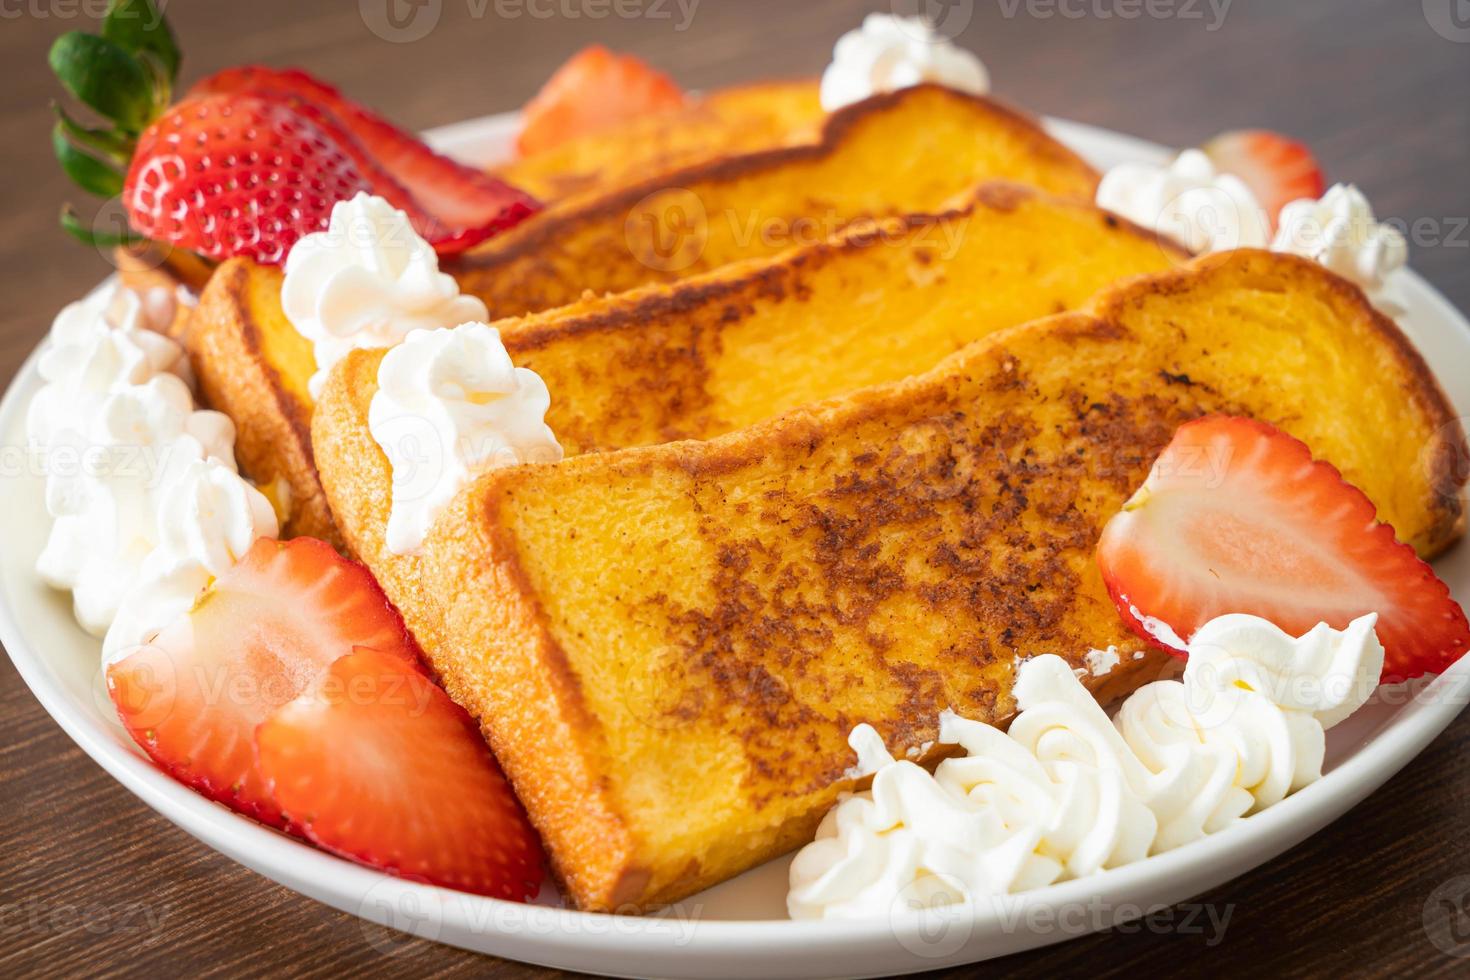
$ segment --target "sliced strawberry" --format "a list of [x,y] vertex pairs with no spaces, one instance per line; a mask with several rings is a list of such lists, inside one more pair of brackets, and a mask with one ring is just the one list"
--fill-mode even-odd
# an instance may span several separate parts
[[395,655],[360,647],[338,660],[309,690],[271,715],[256,731],[259,766],[293,829],[323,848],[371,866],[438,885],[513,900],[534,896],[543,875],[539,843],[506,781],[470,717],[424,675]]
[[306,234],[325,229],[334,203],[373,188],[363,171],[327,130],[282,104],[257,97],[212,96],[184,101],[166,112],[141,135],[124,184],[122,199],[133,229],[146,237],[217,259],[241,255],[266,264],[279,264],[295,241]]
[[256,727],[279,706],[294,699],[355,645],[370,644],[407,665],[417,664],[418,652],[400,617],[364,567],[341,557],[328,545],[315,539],[297,538],[290,541],[258,540],[238,563],[202,593],[193,610],[108,669],[109,690],[126,729],[160,767],[206,795],[266,823],[282,826],[283,817],[254,766],[253,735]]
[[1362,614],[1379,613],[1376,632],[1385,650],[1384,678],[1400,679],[1443,670],[1470,649],[1470,624],[1445,585],[1411,548],[1397,541],[1391,527],[1376,520],[1375,506],[1326,462],[1313,460],[1307,445],[1269,425],[1242,418],[1209,417],[1183,425],[1157,461],[1143,486],[1105,527],[1096,554],[1107,587],[1124,618],[1139,635],[1174,653],[1208,620],[1232,612],[1263,617],[1295,637],[1324,621],[1338,630]]
[[542,151],[573,138],[601,130],[636,117],[678,109],[685,104],[685,95],[670,78],[634,56],[616,54],[598,44],[583,49],[560,67],[523,109],[523,127],[516,146],[523,156]]
[[377,193],[410,215],[417,230],[442,254],[452,254],[517,223],[541,208],[534,198],[505,182],[432,151],[426,144],[366,108],[342,96],[338,89],[298,69],[276,69],[260,66],[229,68],[201,81],[191,90],[193,94],[249,95],[283,101],[330,132],[369,178]]
[[1219,134],[1202,147],[1218,169],[1239,177],[1251,190],[1268,215],[1274,231],[1281,209],[1287,204],[1301,198],[1321,198],[1326,186],[1321,167],[1307,146],[1280,134],[1266,130],[1239,130]]

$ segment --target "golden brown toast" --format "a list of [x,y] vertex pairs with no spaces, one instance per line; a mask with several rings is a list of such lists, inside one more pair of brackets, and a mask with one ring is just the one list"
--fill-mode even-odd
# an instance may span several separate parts
[[[1055,198],[1017,185],[984,185],[969,206],[940,216],[914,216],[874,229],[855,228],[833,241],[770,259],[735,265],[679,284],[598,298],[499,325],[517,362],[541,371],[555,393],[550,423],[569,452],[579,452],[720,434],[813,400],[925,370],[944,356],[988,332],[1079,304],[1118,277],[1166,268],[1184,255],[1151,235],[1082,202]],[[193,350],[230,353],[234,360],[195,357],[213,404],[238,420],[243,460],[268,483],[283,473],[297,503],[287,532],[322,534],[321,484],[304,424],[313,412],[306,386],[316,364],[279,306],[280,274],[236,260],[222,266],[195,313]],[[238,357],[253,350],[282,353],[263,366]]]
[[238,258],[224,262],[211,277],[189,319],[183,339],[206,403],[230,416],[237,429],[235,451],[240,471],[258,484],[277,510],[283,537],[307,535],[341,544],[318,478],[310,438],[312,403],[306,383],[316,369],[313,348],[286,318],[280,304],[281,270]]
[[[910,216],[878,229],[854,229],[828,243],[794,251],[771,261],[740,264],[674,286],[657,286],[498,323],[514,362],[540,372],[553,394],[548,421],[568,455],[691,438],[711,438],[810,402],[924,371],[972,340],[1049,313],[1082,305],[1100,288],[1122,277],[1169,268],[1188,259],[1177,247],[1088,204],[1054,197],[1017,184],[984,184],[968,206],[939,216]],[[384,350],[353,351],[332,374],[313,415],[312,434],[320,480],[348,549],[367,563],[423,643],[432,643],[433,619],[417,615],[421,577],[416,561],[389,553],[384,543],[391,469],[365,426]]]
[[[794,251],[771,261],[740,264],[674,286],[657,286],[498,323],[514,362],[538,371],[554,394],[548,421],[568,455],[720,435],[803,404],[926,370],[972,340],[1060,309],[1076,308],[1117,278],[1171,267],[1188,260],[1175,246],[1090,205],[1011,184],[983,184],[969,206],[938,216],[910,216],[878,229],[855,228],[831,242]],[[414,560],[390,554],[384,543],[391,470],[365,425],[384,350],[355,351],[332,373],[313,417],[312,434],[320,481],[349,550],[371,566],[390,598],[402,607],[416,635],[433,632],[433,620],[416,616],[421,575]]]
[[[569,896],[584,909],[647,907],[688,895],[803,842],[839,791],[851,788],[848,730],[870,721],[899,756],[930,758],[940,709],[996,723],[1010,715],[1014,657],[1055,651],[1080,667],[1089,649],[1117,648],[1122,669],[1087,681],[1106,700],[1149,680],[1157,663],[1125,629],[1105,593],[1091,557],[1096,537],[1182,421],[1215,411],[1268,419],[1303,439],[1365,491],[1407,542],[1431,556],[1459,535],[1462,513],[1453,466],[1465,437],[1421,357],[1354,287],[1304,259],[1238,251],[1109,288],[1080,313],[1052,317],[975,342],[925,375],[828,401],[708,442],[679,442],[488,473],[466,490],[432,528],[420,566],[399,565],[398,600],[450,694],[476,716],[545,840]],[[319,454],[344,526],[385,521],[390,473],[363,423],[374,372],[363,354],[345,361],[322,404],[356,404],[357,421],[317,428]]]
[[497,175],[546,202],[605,191],[646,180],[649,175],[685,168],[721,157],[815,141],[826,115],[821,107],[816,81],[775,81],[722,89],[697,98],[680,111],[641,117],[611,129],[587,135],[496,168]]
[[619,292],[646,284],[687,278],[739,260],[772,256],[794,245],[821,241],[856,219],[942,211],[984,179],[1010,179],[1059,194],[1091,198],[1098,175],[1076,155],[1045,134],[1035,122],[992,101],[932,85],[921,85],[849,106],[829,116],[817,142],[720,159],[597,196],[576,198],[547,209],[446,267],[459,280],[463,291],[481,296],[495,317],[520,315],[574,302],[585,293]]

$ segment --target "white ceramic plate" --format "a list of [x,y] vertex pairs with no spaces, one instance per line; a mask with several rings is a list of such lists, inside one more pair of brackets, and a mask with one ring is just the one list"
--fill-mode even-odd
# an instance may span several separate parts
[[[0,403],[0,446],[6,478],[0,491],[0,637],[21,675],[51,716],[96,762],[154,809],[210,846],[290,888],[337,908],[420,936],[504,957],[562,968],[626,976],[753,977],[871,976],[918,971],[995,957],[1109,927],[1155,907],[1182,902],[1276,856],[1342,815],[1398,771],[1458,714],[1470,685],[1470,657],[1433,682],[1385,692],[1329,735],[1327,775],[1280,804],[1205,840],[1121,869],[972,907],[914,912],[903,909],[886,919],[853,923],[791,922],[784,918],[786,859],[780,859],[681,903],[663,916],[640,918],[587,914],[562,909],[549,887],[536,905],[521,905],[413,884],[337,859],[231,813],[172,781],[149,763],[121,730],[101,685],[98,643],[75,626],[65,597],[44,587],[31,571],[46,531],[41,478],[24,463],[24,412],[39,383],[32,355]],[[1407,325],[1432,365],[1470,364],[1470,324],[1425,282],[1406,273]],[[491,162],[506,150],[515,127],[514,116],[497,116],[445,128],[430,135],[437,145],[470,161]],[[1160,159],[1166,152],[1158,146],[1074,123],[1051,122],[1053,132],[1102,168],[1126,159]],[[1436,566],[1462,602],[1470,598],[1470,548],[1460,548]],[[1459,412],[1470,412],[1470,373],[1440,371]]]

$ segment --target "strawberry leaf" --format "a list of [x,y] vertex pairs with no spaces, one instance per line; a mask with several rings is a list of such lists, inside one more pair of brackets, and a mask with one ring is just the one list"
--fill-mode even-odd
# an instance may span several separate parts
[[83,243],[91,246],[108,248],[124,245],[130,246],[145,243],[147,239],[129,232],[118,233],[100,232],[83,224],[71,205],[63,206],[60,216],[60,223],[63,229]]
[[57,157],[64,171],[78,186],[92,194],[104,197],[112,197],[122,193],[124,182],[123,175],[117,170],[95,157],[79,149],[71,143],[65,122],[58,122],[52,132],[52,144]]
[[48,60],[51,68],[68,91],[76,98],[128,132],[138,133],[147,125],[155,111],[156,100],[149,73],[138,59],[121,46],[104,38],[79,32],[70,32],[59,37],[51,48]]
[[72,118],[58,105],[53,103],[52,108],[60,126],[64,128],[67,134],[74,143],[96,151],[121,167],[126,167],[131,159],[134,143],[130,138],[113,130],[96,129],[85,127]]
[[151,0],[115,0],[102,24],[101,36],[140,58],[155,60],[163,70],[163,75],[171,86],[177,76],[181,57],[174,35],[162,13]]

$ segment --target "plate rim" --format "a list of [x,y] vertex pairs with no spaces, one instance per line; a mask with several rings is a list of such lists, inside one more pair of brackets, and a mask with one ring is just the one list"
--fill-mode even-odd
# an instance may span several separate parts
[[[890,920],[700,919],[666,915],[632,917],[505,901],[412,882],[338,858],[233,813],[169,778],[121,736],[122,728],[79,711],[49,661],[32,648],[13,608],[9,577],[0,582],[0,639],[19,675],[53,721],[102,769],[168,821],[231,859],[302,894],[362,918],[448,944],[487,952],[439,933],[483,934],[489,921],[497,937],[530,939],[516,948],[487,951],[526,962],[604,972],[632,965],[602,962],[602,956],[638,956],[645,967],[627,975],[643,975],[651,969],[687,968],[691,955],[714,954],[716,961],[750,953],[751,942],[761,942],[760,960],[838,948],[856,957],[890,955],[955,910],[927,910]],[[1129,865],[1042,888],[965,907],[972,927],[996,916],[1022,914],[1030,907],[1072,905],[1098,894],[1154,889],[1158,880],[1176,881],[1185,888],[1165,905],[1191,898],[1190,877],[1224,862],[1234,865],[1233,877],[1300,842],[1354,806],[1420,753],[1462,711],[1470,688],[1470,657],[1426,685],[1366,737],[1367,741],[1322,778],[1270,808],[1209,837]],[[504,142],[517,126],[518,113],[500,113],[439,127],[424,136],[444,152],[485,158],[481,148]],[[1046,117],[1046,129],[1081,153],[1109,145],[1131,156],[1160,158],[1170,152],[1157,144],[1093,125]],[[38,384],[37,361],[46,344],[44,336],[23,361],[0,399],[0,433],[23,413]],[[970,962],[1096,930],[1062,930],[1008,949],[919,959],[899,969],[912,971]],[[1404,271],[1405,284],[1470,339],[1470,320],[1412,269]],[[1265,855],[1245,866],[1234,860],[1243,849]],[[558,943],[568,936],[586,937],[570,951]],[[687,946],[663,944],[688,932]],[[424,913],[420,918],[393,915],[412,909]],[[895,964],[885,960],[879,974],[891,972]]]

